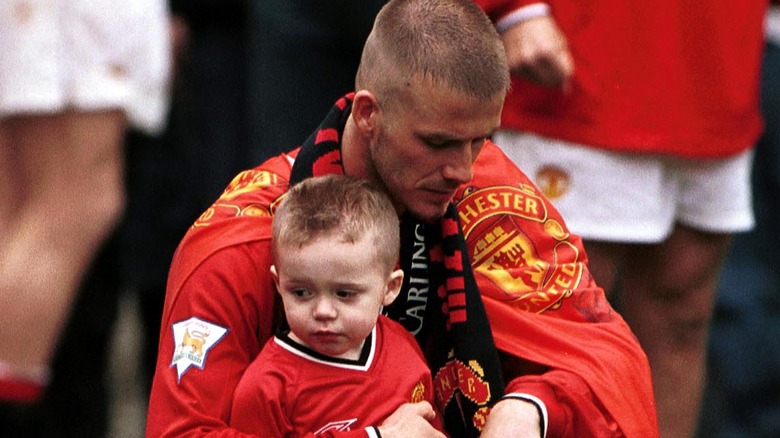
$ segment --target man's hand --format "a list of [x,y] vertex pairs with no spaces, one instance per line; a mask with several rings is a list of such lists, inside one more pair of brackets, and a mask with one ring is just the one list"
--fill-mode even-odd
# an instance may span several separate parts
[[389,417],[385,420],[379,428],[382,438],[426,437],[433,438],[446,438],[443,434],[435,429],[430,423],[435,417],[435,412],[429,402],[424,401],[417,403],[410,403],[402,405]]
[[504,399],[496,404],[491,410],[480,438],[514,437],[519,438],[539,438],[541,435],[539,414],[535,405],[530,402],[518,399]]
[[559,86],[566,90],[570,87],[569,82],[574,70],[574,64],[564,36],[551,16],[547,15],[529,19],[518,23],[509,28],[502,35],[510,70],[514,74],[521,76],[541,85],[553,87]]

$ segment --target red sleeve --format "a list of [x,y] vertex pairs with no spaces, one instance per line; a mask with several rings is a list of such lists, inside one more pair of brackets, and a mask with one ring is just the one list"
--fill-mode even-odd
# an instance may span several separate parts
[[518,378],[510,382],[506,389],[506,394],[527,394],[532,395],[544,403],[547,413],[547,437],[583,437],[587,436],[612,437],[620,437],[624,436],[617,424],[610,416],[605,416],[605,410],[583,379],[575,374],[555,369],[540,376],[526,376]]
[[473,268],[488,316],[497,348],[515,359],[509,370],[504,363],[505,376],[510,382],[505,392],[523,392],[542,400],[549,411],[550,436],[612,436],[618,427],[626,437],[658,437],[652,386],[647,358],[625,321],[609,304],[602,289],[594,283],[587,269],[587,258],[581,239],[569,232],[560,214],[527,177],[494,144],[488,143],[475,163],[473,183],[463,188],[456,201]]
[[[260,348],[260,339],[269,337],[272,314],[272,304],[259,300],[256,291],[259,283],[271,288],[269,275],[260,266],[269,264],[258,260],[256,254],[263,252],[263,244],[235,246],[221,250],[208,257],[182,284],[175,295],[169,288],[162,325],[157,365],[150,398],[146,437],[178,437],[211,434],[215,436],[242,436],[237,431],[224,429],[229,415],[233,391],[243,372]],[[224,329],[224,334],[205,351],[195,353],[196,359],[185,356],[193,350],[184,348],[185,357],[181,357],[183,340],[174,330],[194,318],[205,323],[212,333]],[[172,273],[181,261],[174,259]],[[232,272],[242,272],[242,275],[227,275]]]
[[474,2],[480,6],[486,13],[494,23],[504,16],[515,10],[527,5],[537,3],[549,3],[549,1],[531,0],[474,0]]

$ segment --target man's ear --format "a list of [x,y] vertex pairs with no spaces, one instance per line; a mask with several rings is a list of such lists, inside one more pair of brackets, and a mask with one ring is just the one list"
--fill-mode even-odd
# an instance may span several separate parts
[[381,116],[381,109],[375,95],[367,90],[360,90],[355,93],[352,104],[352,117],[360,133],[364,138],[371,139],[377,134]]
[[387,306],[391,304],[396,298],[399,294],[403,283],[404,272],[400,269],[392,271],[388,279],[385,293],[382,304],[383,306]]

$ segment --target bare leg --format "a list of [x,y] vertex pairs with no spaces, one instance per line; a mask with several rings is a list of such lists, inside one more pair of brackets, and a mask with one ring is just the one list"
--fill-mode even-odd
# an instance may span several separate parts
[[0,296],[0,306],[3,310],[3,328],[0,332],[0,361],[24,373],[47,367],[52,355],[75,292],[82,277],[99,245],[116,224],[124,206],[122,143],[125,122],[121,111],[87,113],[69,112],[60,114],[20,116],[0,121],[0,154],[7,164],[0,167],[0,196],[4,202],[0,207]]
[[706,375],[706,353],[708,336],[720,268],[729,244],[729,236],[703,233],[678,225],[670,237],[660,245],[629,245],[622,258],[620,302],[621,313],[639,339],[649,358],[654,382],[661,434],[662,438],[688,438],[693,436],[697,424]]
[[589,258],[588,267],[597,284],[603,288],[608,296],[612,297],[615,288],[619,286],[619,272],[621,271],[623,263],[626,259],[625,255],[629,247],[627,245],[618,243],[594,241],[586,241],[585,248]]
[[15,181],[18,167],[15,154],[13,152],[8,130],[4,122],[0,120],[0,248],[3,248],[3,242],[7,237],[9,233],[8,228],[19,204],[19,193],[16,189],[17,182]]

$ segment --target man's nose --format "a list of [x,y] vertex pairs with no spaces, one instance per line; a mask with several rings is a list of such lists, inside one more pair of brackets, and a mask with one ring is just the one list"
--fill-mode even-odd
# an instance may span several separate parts
[[469,182],[472,178],[473,163],[477,153],[472,146],[472,142],[465,142],[457,147],[452,147],[446,157],[446,162],[442,169],[442,176],[446,179],[456,182],[460,185]]

